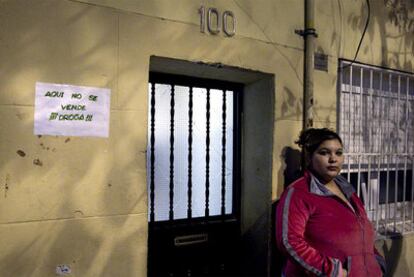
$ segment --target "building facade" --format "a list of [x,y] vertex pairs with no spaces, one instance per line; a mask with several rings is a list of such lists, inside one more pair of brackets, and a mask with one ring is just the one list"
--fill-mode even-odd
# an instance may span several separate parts
[[[168,1],[114,0],[0,0],[0,128],[0,198],[0,276],[138,276],[170,274],[174,276],[236,272],[241,275],[271,276],[279,257],[272,252],[272,205],[298,170],[298,150],[294,142],[303,126],[304,72],[305,55],[304,39],[300,32],[305,26],[305,0]],[[413,274],[413,195],[414,139],[413,135],[414,81],[414,4],[407,0],[328,1],[316,0],[314,4],[314,25],[316,32],[313,69],[313,126],[337,129],[344,138],[347,156],[343,172],[360,192],[378,233],[378,246],[386,256],[391,276],[409,276]],[[38,82],[110,89],[109,134],[105,136],[39,134],[34,131],[36,105],[36,85]]]

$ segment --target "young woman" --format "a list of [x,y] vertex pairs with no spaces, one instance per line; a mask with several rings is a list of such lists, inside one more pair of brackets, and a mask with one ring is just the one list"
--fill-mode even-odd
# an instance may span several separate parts
[[296,143],[302,148],[306,163],[306,169],[303,177],[288,186],[283,193],[277,206],[276,219],[276,238],[279,249],[283,252],[287,259],[282,275],[288,277],[311,276],[331,276],[372,277],[381,276],[385,270],[385,260],[376,250],[374,246],[375,233],[371,223],[367,217],[363,204],[356,194],[352,186],[339,173],[344,162],[342,141],[338,134],[328,129],[309,129],[301,133],[299,139]]

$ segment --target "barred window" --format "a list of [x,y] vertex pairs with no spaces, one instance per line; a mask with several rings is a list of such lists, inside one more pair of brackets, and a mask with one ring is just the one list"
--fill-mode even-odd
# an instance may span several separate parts
[[339,98],[338,126],[339,132],[344,142],[345,152],[345,161],[342,172],[355,187],[359,195],[363,200],[369,216],[379,234],[389,236],[396,234],[403,234],[414,231],[414,215],[413,211],[414,187],[414,180],[413,176],[414,164],[414,75],[394,70],[360,64],[341,60],[338,80]]
[[236,108],[236,85],[217,81],[213,82],[179,76],[152,73],[150,77],[149,90],[149,124],[148,128],[147,175],[149,207],[148,220],[154,222],[233,215],[234,211],[234,178],[238,176],[234,172],[234,159],[238,152],[235,148],[235,139],[234,122],[238,120]]

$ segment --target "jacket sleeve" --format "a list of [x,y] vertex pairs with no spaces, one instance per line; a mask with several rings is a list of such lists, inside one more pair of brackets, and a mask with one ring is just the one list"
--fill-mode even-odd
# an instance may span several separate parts
[[308,272],[309,276],[334,276],[343,277],[343,270],[341,261],[337,259],[329,257],[320,253],[317,249],[314,248],[305,241],[304,235],[307,222],[311,213],[312,208],[307,205],[303,197],[301,197],[300,192],[296,191],[294,187],[290,187],[283,195],[278,205],[278,208],[276,222],[276,233],[278,246],[289,257],[294,260]]

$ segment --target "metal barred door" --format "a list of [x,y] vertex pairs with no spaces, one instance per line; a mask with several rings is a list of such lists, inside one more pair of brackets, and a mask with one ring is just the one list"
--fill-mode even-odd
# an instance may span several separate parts
[[149,111],[147,165],[149,238],[148,243],[148,276],[223,276],[236,275],[237,262],[240,233],[240,150],[241,86],[233,83],[157,73],[150,73],[149,94]]

